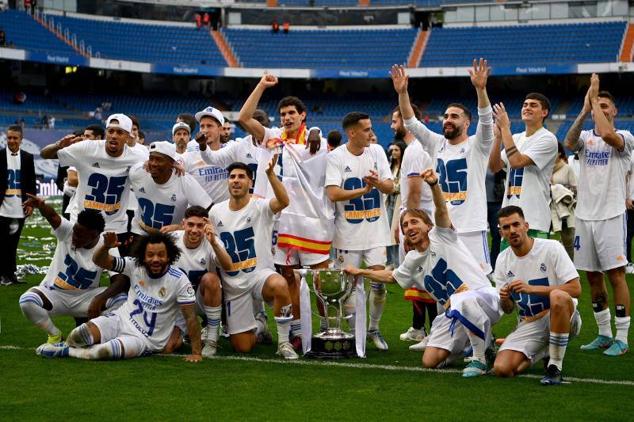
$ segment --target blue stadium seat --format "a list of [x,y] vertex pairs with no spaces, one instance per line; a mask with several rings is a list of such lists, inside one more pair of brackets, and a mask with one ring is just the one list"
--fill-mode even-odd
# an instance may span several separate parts
[[12,43],[14,47],[41,53],[70,55],[68,54],[78,54],[71,47],[59,39],[51,32],[37,22],[30,16],[24,12],[12,10],[8,10],[0,13],[0,27],[6,32],[6,39],[8,44]]

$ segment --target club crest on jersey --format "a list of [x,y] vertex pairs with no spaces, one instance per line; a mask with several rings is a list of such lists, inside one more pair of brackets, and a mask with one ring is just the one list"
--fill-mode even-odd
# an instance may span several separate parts
[[423,272],[423,267],[419,265],[416,269],[417,272]]
[[172,200],[170,201],[176,202],[177,200],[177,198],[175,194],[173,194],[170,199]]
[[344,170],[344,172],[352,172],[351,168],[348,166],[346,166]]
[[540,271],[545,273],[547,270],[547,268],[545,264],[543,263],[541,263],[540,267]]
[[165,287],[161,287],[161,288],[158,293],[159,297],[164,298],[166,295],[166,289]]
[[205,264],[206,266],[206,261],[204,257],[200,259],[200,264],[204,266]]
[[436,257],[436,253],[433,251],[431,251],[430,254],[432,257]]
[[249,223],[251,222],[251,217],[247,217],[246,222]]

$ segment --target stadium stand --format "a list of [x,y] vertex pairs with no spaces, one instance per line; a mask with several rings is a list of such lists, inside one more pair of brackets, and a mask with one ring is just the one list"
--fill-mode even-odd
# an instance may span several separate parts
[[23,12],[12,10],[7,10],[0,13],[0,26],[6,33],[7,43],[12,43],[15,48],[19,48],[35,52],[53,54],[63,54],[67,55],[76,53],[71,47],[59,39],[51,32],[39,24],[30,16]]
[[244,67],[272,67],[334,69],[350,68],[355,69],[387,69],[392,63],[405,63],[418,30],[412,28],[372,29],[365,28],[361,30],[292,30],[288,34],[280,33],[274,34],[271,30],[253,29],[225,28],[223,32]]
[[546,25],[520,25],[497,27],[441,28],[433,28],[420,67],[463,66],[474,57],[487,57],[491,64],[501,66],[564,64],[600,62],[616,62],[626,26],[626,22],[602,22],[600,23],[585,23]]
[[179,26],[106,21],[54,15],[48,15],[46,19],[51,19],[62,24],[62,28],[67,28],[86,44],[92,46],[92,55],[97,57],[144,62],[178,64],[204,64],[223,67],[227,65],[209,33],[204,29],[197,30],[193,25]]

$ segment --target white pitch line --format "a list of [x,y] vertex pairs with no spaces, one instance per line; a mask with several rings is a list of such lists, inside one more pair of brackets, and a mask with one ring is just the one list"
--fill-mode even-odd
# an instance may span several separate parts
[[[217,356],[208,360],[233,361],[240,361],[286,365],[310,366],[319,367],[339,367],[357,369],[364,369],[409,372],[458,374],[463,372],[459,369],[431,369],[419,367],[388,365],[379,365],[345,362],[340,362],[321,360],[293,360],[271,359],[243,356]],[[571,377],[565,376],[565,383],[573,382],[606,385],[634,386],[634,381],[624,380],[608,380],[592,378],[583,378]],[[31,348],[9,345],[0,345],[0,350],[35,350]],[[537,379],[541,379],[543,376],[532,374],[525,374],[518,377]],[[165,355],[157,354],[158,357],[183,357],[186,355],[180,354],[175,354]]]

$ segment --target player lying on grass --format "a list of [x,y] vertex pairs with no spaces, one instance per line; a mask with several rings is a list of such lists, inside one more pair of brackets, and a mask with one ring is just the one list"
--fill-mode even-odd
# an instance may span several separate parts
[[118,274],[111,275],[111,285],[107,287],[99,287],[102,269],[92,262],[93,253],[103,245],[101,236],[105,223],[102,213],[96,210],[86,209],[80,212],[74,225],[59,215],[42,199],[27,193],[29,198],[24,205],[37,209],[52,227],[53,233],[58,240],[54,255],[46,275],[38,287],[33,287],[20,296],[19,305],[25,317],[48,334],[48,343],[57,343],[62,341],[62,333],[51,320],[51,316],[68,315],[76,318],[97,317],[106,309],[114,310],[126,300],[127,280],[125,276]]
[[184,273],[171,265],[178,259],[180,252],[171,236],[161,233],[140,237],[135,244],[134,257],[119,258],[111,256],[108,251],[118,245],[116,234],[108,231],[104,236],[103,245],[96,250],[93,259],[94,263],[103,268],[124,274],[130,278],[130,287],[127,302],[114,312],[91,320],[70,332],[66,343],[44,344],[37,349],[36,354],[46,357],[71,357],[83,359],[115,359],[132,358],[162,351],[167,343],[175,323],[177,312],[183,312],[192,343],[192,354],[185,357],[188,362],[197,362],[201,360],[200,327],[196,318],[194,289]]
[[483,270],[457,235],[452,225],[441,189],[438,185],[438,177],[432,169],[428,169],[420,176],[431,187],[435,206],[435,225],[423,210],[407,209],[401,215],[402,230],[412,249],[407,253],[404,262],[395,270],[373,270],[348,267],[345,271],[356,276],[361,275],[383,283],[398,283],[402,288],[416,287],[429,293],[447,310],[435,318],[432,324],[428,342],[422,358],[423,366],[427,368],[441,368],[457,358],[463,356],[463,351],[469,343],[473,349],[473,359],[463,371],[463,377],[473,377],[485,374],[489,368],[484,355],[491,340],[491,327],[499,318],[499,296],[488,280]]
[[550,356],[546,369],[546,373],[541,383],[545,385],[556,385],[562,382],[561,373],[564,355],[570,336],[578,335],[581,325],[581,319],[576,309],[577,299],[582,292],[578,274],[572,261],[568,256],[564,248],[558,241],[528,237],[529,224],[525,220],[522,209],[516,206],[508,206],[501,209],[498,214],[498,221],[501,235],[511,246],[501,253],[496,262],[494,277],[500,296],[501,306],[505,313],[511,313],[517,305],[519,312],[519,323],[516,329],[506,338],[497,355],[494,366],[496,375],[502,377],[511,377],[527,369],[530,365],[544,356],[545,352]]

